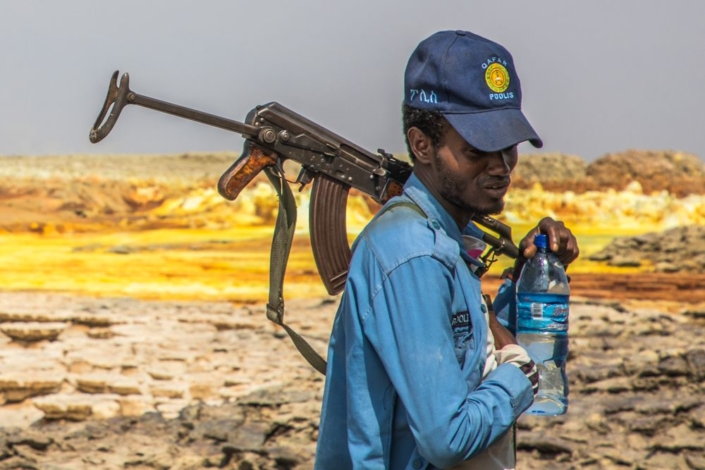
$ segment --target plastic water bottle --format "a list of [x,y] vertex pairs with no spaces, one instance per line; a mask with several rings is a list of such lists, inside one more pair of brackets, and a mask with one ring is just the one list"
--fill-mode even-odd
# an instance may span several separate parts
[[567,410],[568,400],[568,386],[565,368],[568,352],[569,285],[565,269],[555,254],[547,250],[547,235],[539,234],[533,239],[538,251],[523,267],[517,286],[517,314],[516,325],[517,341],[528,353],[537,366],[539,374],[539,390],[532,405],[526,412],[527,414],[551,416],[564,414]]

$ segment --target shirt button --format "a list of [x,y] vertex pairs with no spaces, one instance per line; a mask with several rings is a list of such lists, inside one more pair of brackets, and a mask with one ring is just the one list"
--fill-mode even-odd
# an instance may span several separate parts
[[440,228],[440,226],[438,222],[434,220],[432,223],[433,228],[438,229]]
[[483,313],[487,313],[487,308],[485,304],[481,304],[481,310]]
[[415,459],[412,464],[413,468],[416,469],[421,469],[421,468],[423,464],[421,460],[419,459]]

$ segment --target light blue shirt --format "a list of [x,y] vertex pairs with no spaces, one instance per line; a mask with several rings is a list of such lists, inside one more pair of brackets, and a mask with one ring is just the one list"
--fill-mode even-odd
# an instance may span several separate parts
[[[479,229],[471,223],[461,232],[454,220],[413,174],[405,186],[404,194],[390,202],[393,206],[383,211],[368,225],[355,242],[347,283],[334,323],[329,347],[327,372],[315,465],[317,469],[414,469],[451,467],[483,451],[509,430],[519,415],[532,404],[533,395],[530,382],[518,367],[504,363],[481,381],[486,357],[487,326],[482,310],[480,281],[466,265],[474,262],[462,248],[462,234],[477,235]],[[399,205],[400,201],[412,201],[427,215],[426,219],[411,207]],[[513,288],[505,288],[501,295],[513,295]]]

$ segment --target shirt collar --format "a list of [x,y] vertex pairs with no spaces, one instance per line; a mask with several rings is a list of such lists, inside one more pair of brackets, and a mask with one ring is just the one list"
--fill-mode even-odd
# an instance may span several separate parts
[[[482,230],[478,228],[472,220],[461,231],[455,220],[445,209],[416,175],[413,172],[404,186],[404,193],[423,210],[428,219],[438,221],[448,236],[452,237],[458,243],[459,247],[465,247],[461,235],[468,235],[482,239]],[[468,256],[464,249],[460,249],[460,253],[465,260],[473,264],[482,263]]]

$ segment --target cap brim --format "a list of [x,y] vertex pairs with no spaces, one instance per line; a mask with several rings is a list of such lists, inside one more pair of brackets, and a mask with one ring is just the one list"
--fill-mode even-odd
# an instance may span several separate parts
[[464,114],[456,113],[443,113],[444,116],[458,133],[471,145],[478,150],[485,152],[495,152],[511,147],[525,141],[529,141],[535,148],[541,148],[543,143],[520,109],[499,109],[491,111]]

